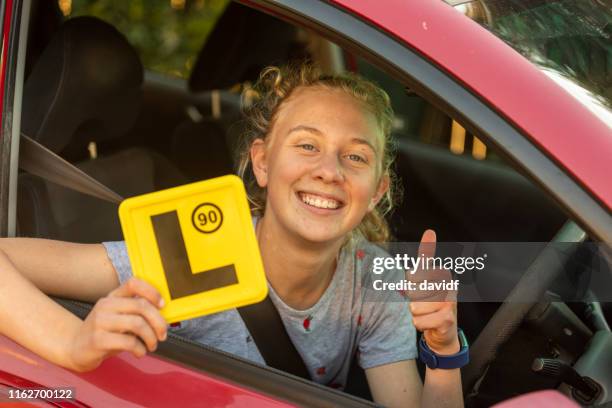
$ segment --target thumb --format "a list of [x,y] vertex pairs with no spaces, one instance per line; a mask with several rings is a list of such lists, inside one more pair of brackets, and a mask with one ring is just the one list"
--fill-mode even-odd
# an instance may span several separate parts
[[436,234],[434,230],[428,229],[422,235],[418,250],[418,256],[431,257],[435,256],[436,248]]

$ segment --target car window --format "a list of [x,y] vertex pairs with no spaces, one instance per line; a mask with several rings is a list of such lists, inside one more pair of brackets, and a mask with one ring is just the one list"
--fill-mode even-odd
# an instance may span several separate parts
[[58,0],[59,7],[66,18],[87,15],[95,16],[110,23],[126,36],[139,53],[145,68],[151,71],[181,78],[187,78],[195,62],[196,55],[230,0],[176,0],[130,1],[118,2],[111,0]]

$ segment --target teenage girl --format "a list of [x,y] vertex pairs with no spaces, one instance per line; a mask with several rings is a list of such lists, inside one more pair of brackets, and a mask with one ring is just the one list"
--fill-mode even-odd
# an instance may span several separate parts
[[[364,370],[375,401],[386,406],[463,406],[459,369],[427,369],[424,386],[416,369],[416,329],[423,331],[427,346],[440,356],[459,352],[455,302],[412,302],[408,305],[396,292],[384,299],[366,300],[372,258],[387,254],[374,244],[389,240],[389,230],[383,215],[392,208],[394,180],[391,168],[392,156],[390,137],[393,114],[387,94],[378,87],[356,75],[325,76],[309,65],[291,68],[266,68],[252,91],[255,99],[245,111],[248,123],[239,171],[245,182],[254,215],[253,219],[268,282],[270,296],[313,380],[339,389],[345,386],[350,363],[356,354]],[[165,305],[159,293],[148,283],[131,277],[131,270],[124,243],[80,244],[38,239],[0,239],[0,332],[52,362],[78,372],[94,369],[106,358],[124,350],[140,357],[166,339],[168,327],[158,311]],[[235,309],[183,322],[176,330],[178,334],[261,363],[265,363]],[[83,322],[42,293],[92,302],[96,305]],[[434,231],[425,231],[422,242],[435,243]]]

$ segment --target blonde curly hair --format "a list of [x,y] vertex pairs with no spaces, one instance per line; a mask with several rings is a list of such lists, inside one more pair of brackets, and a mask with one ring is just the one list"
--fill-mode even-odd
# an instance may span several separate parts
[[384,136],[383,151],[380,176],[388,175],[390,179],[389,188],[373,210],[367,213],[357,228],[358,232],[371,242],[386,242],[392,237],[385,217],[394,207],[399,188],[392,166],[395,155],[395,147],[390,136],[394,115],[388,94],[376,85],[360,76],[352,73],[346,73],[335,75],[324,75],[318,67],[309,63],[277,67],[273,66],[265,68],[253,87],[245,90],[242,95],[245,120],[245,127],[239,152],[237,173],[244,181],[253,214],[263,216],[266,204],[266,190],[258,185],[253,173],[250,152],[251,145],[257,139],[265,139],[274,123],[276,113],[282,103],[289,99],[293,92],[300,87],[321,87],[331,89],[340,89],[360,101],[374,115]]

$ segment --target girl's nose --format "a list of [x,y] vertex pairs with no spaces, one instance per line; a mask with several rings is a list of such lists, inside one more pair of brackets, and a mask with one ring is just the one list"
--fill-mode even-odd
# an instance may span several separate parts
[[322,156],[316,167],[313,172],[313,176],[318,179],[326,183],[340,182],[344,180],[344,176],[343,171],[340,160],[337,155],[330,152],[330,154],[326,154]]

